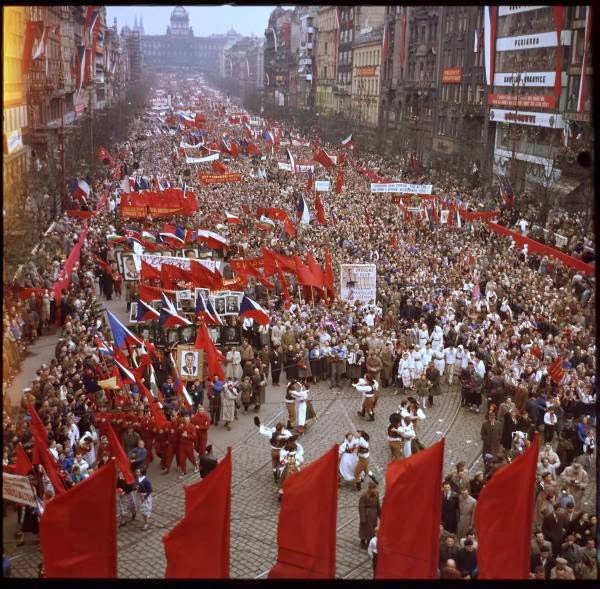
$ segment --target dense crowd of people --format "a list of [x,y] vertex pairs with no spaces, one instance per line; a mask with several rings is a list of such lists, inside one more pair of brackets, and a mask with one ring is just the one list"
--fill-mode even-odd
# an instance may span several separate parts
[[[539,258],[488,229],[483,221],[440,226],[404,211],[389,196],[370,193],[369,182],[353,165],[345,165],[342,191],[323,194],[326,223],[297,224],[294,237],[277,226],[270,232],[254,225],[257,209],[267,206],[287,211],[292,219],[301,193],[312,210],[315,197],[306,191],[307,176],[279,169],[277,161],[287,161],[283,145],[288,139],[297,162],[311,161],[316,134],[300,140],[298,129],[276,128],[281,148],[255,138],[267,158],[223,157],[230,171],[243,174],[242,182],[198,187],[199,210],[191,217],[172,215],[167,222],[183,229],[209,228],[228,238],[230,249],[212,252],[228,276],[230,259],[255,258],[267,249],[283,256],[311,256],[323,267],[328,248],[335,274],[341,263],[376,264],[377,299],[366,301],[330,300],[321,293],[304,289],[294,273],[272,276],[273,289],[251,278],[243,291],[270,312],[269,326],[227,316],[227,324],[241,328],[242,342],[222,348],[224,377],[187,380],[188,403],[179,391],[169,347],[152,349],[152,367],[163,402],[159,422],[137,383],[115,388],[98,385],[113,376],[112,361],[97,344],[113,340],[99,301],[121,296],[122,280],[112,235],[160,231],[164,220],[133,220],[120,217],[121,183],[105,175],[94,183],[90,208],[104,191],[109,195],[107,206],[90,220],[79,260],[56,308],[53,286],[85,223],[82,219],[65,217],[55,222],[33,261],[23,267],[15,282],[20,289],[39,289],[23,300],[16,294],[5,302],[4,368],[15,373],[29,343],[58,320],[62,333],[51,360],[39,368],[30,388],[24,391],[18,416],[4,415],[4,466],[13,464],[20,443],[30,455],[33,443],[28,412],[32,403],[48,431],[48,443],[67,489],[107,463],[115,451],[109,424],[113,427],[136,473],[134,485],[119,477],[118,500],[121,526],[141,515],[143,530],[148,528],[152,507],[152,486],[144,469],[157,458],[166,474],[175,460],[181,477],[188,465],[206,475],[216,464],[208,443],[210,427],[233,427],[238,411],[260,411],[268,381],[278,387],[283,372],[282,402],[286,404],[288,423],[260,432],[270,438],[274,477],[279,483],[304,460],[300,439],[314,413],[309,399],[310,385],[353,386],[362,398],[356,408],[361,417],[387,429],[391,460],[405,460],[424,446],[418,435],[419,423],[444,389],[459,386],[464,410],[481,414],[482,471],[472,475],[461,461],[446,478],[441,493],[440,578],[477,578],[477,541],[473,515],[480,491],[496,470],[522,453],[540,431],[544,442],[539,461],[531,562],[531,578],[592,578],[596,573],[596,515],[582,506],[594,455],[596,415],[595,276],[585,276],[553,259]],[[197,141],[198,134],[182,127],[167,133],[157,114],[136,118],[128,141],[117,149],[116,160],[134,174],[170,187],[197,184],[177,146]],[[518,200],[512,208],[501,207],[499,222],[546,243],[553,232],[567,238],[562,250],[593,263],[594,243],[583,217],[552,210],[545,219],[534,204],[522,210]],[[340,477],[361,487],[366,477],[372,478],[359,500],[361,547],[376,558],[376,534],[379,515],[378,483],[368,468],[369,438],[365,432],[348,433],[340,449]],[[225,99],[185,82],[178,87],[183,106],[200,95],[207,119],[205,142],[227,136],[241,144],[247,133],[209,103]],[[399,170],[396,162],[363,151],[347,157],[383,177],[422,185],[431,181],[427,173]],[[478,196],[447,175],[433,183],[439,198],[469,210],[478,210]],[[377,395],[384,389],[401,394],[401,408],[386,422],[377,414]],[[20,542],[38,527],[35,508],[20,509]],[[39,497],[45,501],[54,494],[51,482],[36,468],[33,479]],[[125,281],[127,308],[138,298],[139,283]],[[330,172],[315,164],[313,181],[329,178]],[[242,224],[226,223],[224,211],[244,219]],[[321,141],[330,153],[342,151]],[[561,375],[553,377],[557,358]]]

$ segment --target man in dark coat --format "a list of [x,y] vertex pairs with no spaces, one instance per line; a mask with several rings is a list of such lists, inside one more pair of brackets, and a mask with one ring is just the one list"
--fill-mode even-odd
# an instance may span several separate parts
[[496,456],[499,454],[502,434],[502,425],[496,418],[495,412],[491,411],[490,412],[481,427],[482,452],[483,456],[487,455]]
[[459,497],[457,493],[452,490],[450,483],[443,483],[442,508],[442,521],[444,529],[456,535],[459,515]]
[[557,508],[556,505],[553,512],[545,517],[542,524],[542,530],[546,539],[552,543],[552,554],[555,555],[560,554],[562,542],[566,532],[563,524],[564,522],[557,512]]

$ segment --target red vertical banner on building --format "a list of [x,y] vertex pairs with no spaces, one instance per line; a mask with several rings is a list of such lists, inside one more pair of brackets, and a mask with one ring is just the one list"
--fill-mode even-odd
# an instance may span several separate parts
[[[405,12],[402,16],[401,25],[400,48],[399,60],[401,69],[404,69],[405,63],[405,59],[406,51],[405,53],[406,35],[406,30],[407,18]],[[406,11],[406,7],[403,9]]]
[[561,39],[562,29],[562,24],[564,9],[564,7],[560,5],[556,5],[554,8],[554,14],[557,38],[556,59],[556,71],[554,87],[554,94],[557,99],[560,95],[561,89],[561,77],[562,47]]
[[584,42],[584,46],[579,90],[577,106],[577,112],[584,112],[585,108],[585,102],[587,87],[587,78],[586,71],[588,64],[590,52],[591,26],[591,15],[592,7],[587,5],[586,12],[586,20]]

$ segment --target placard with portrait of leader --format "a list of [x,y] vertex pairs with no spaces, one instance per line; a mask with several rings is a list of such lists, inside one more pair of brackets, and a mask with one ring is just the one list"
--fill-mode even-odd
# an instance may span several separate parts
[[183,381],[195,380],[202,379],[203,375],[203,351],[195,348],[190,345],[179,345],[177,348],[177,366],[179,375]]
[[230,291],[225,297],[226,301],[225,315],[233,315],[238,316],[240,309],[240,304],[243,293],[233,292]]
[[138,281],[140,278],[140,272],[141,262],[132,254],[122,254],[123,273],[123,277],[125,281]]
[[226,295],[221,295],[219,296],[215,296],[214,299],[214,306],[215,310],[218,315],[225,315],[226,313]]

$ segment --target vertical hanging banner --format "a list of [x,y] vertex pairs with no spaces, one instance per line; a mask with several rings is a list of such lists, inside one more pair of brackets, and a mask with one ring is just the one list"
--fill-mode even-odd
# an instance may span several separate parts
[[554,13],[557,39],[556,56],[556,72],[554,90],[555,99],[560,96],[561,88],[561,75],[562,47],[561,42],[562,24],[564,9],[562,5],[554,6]]
[[484,48],[486,80],[487,85],[490,86],[494,78],[496,43],[496,20],[498,7],[492,6],[484,6]]

